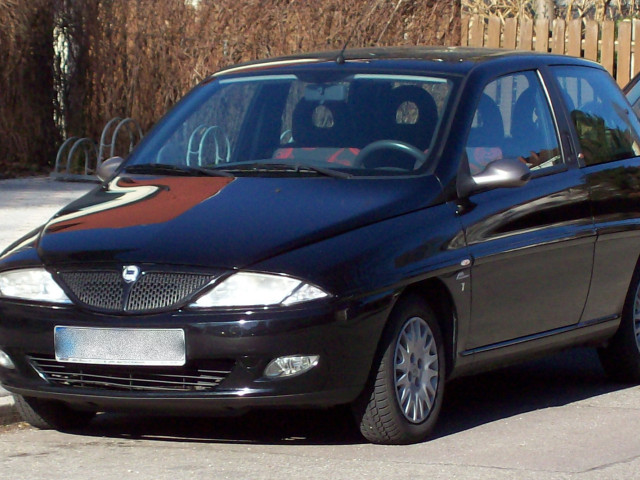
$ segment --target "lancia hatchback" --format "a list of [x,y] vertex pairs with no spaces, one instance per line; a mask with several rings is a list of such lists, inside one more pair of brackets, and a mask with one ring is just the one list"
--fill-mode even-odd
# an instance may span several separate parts
[[240,65],[218,72],[199,85],[167,114],[126,160],[113,158],[100,165],[101,185],[60,211],[47,224],[13,244],[0,257],[0,382],[12,393],[25,420],[38,427],[64,429],[84,426],[98,411],[210,415],[273,407],[325,407],[350,404],[363,437],[376,443],[410,443],[426,439],[438,419],[448,380],[572,346],[589,345],[597,348],[605,370],[616,380],[636,382],[640,379],[640,125],[620,90],[603,68],[586,60],[543,54],[457,48],[396,48],[308,54]]

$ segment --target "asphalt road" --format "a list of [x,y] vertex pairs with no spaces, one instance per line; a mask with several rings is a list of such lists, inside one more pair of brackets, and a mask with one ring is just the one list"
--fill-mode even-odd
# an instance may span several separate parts
[[[133,417],[124,415],[99,415],[87,429],[71,433],[38,431],[21,424],[0,428],[0,474],[3,479],[110,479],[114,478],[163,479],[201,478],[230,479],[414,479],[627,479],[640,478],[640,388],[612,383],[604,375],[593,351],[581,348],[539,361],[449,383],[442,416],[434,438],[422,444],[399,447],[384,447],[364,443],[356,433],[345,408],[322,411],[260,411],[236,418],[210,419]],[[43,221],[63,204],[90,188],[85,184],[62,184],[41,179],[25,181],[0,181],[0,248]]]
[[578,350],[533,363],[458,381],[449,385],[441,421],[433,439],[419,445],[391,447],[366,444],[356,435],[346,410],[257,412],[238,418],[212,419],[169,418],[140,418],[122,415],[100,415],[87,429],[72,433],[41,431],[15,426],[0,433],[0,471],[5,478],[125,479],[181,479],[186,478],[247,479],[431,479],[631,479],[640,477],[640,389],[610,383],[604,376],[592,351]]
[[[0,253],[13,242],[45,222],[62,207],[96,186],[91,183],[53,181],[45,177],[4,180],[0,180]],[[0,387],[0,398],[9,394]]]
[[23,235],[42,224],[63,206],[75,199],[96,186],[96,184],[76,182],[67,182],[53,181],[45,177],[9,180],[0,180],[0,251]]

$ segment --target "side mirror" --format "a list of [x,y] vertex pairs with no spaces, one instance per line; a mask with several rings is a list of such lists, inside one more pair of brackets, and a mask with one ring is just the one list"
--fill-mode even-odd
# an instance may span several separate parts
[[123,158],[118,156],[114,156],[106,160],[99,165],[96,172],[97,176],[101,181],[105,181],[111,178],[115,172],[120,166],[124,160]]
[[483,171],[474,175],[468,173],[464,173],[459,177],[458,186],[458,195],[464,198],[477,191],[496,188],[510,188],[523,186],[530,180],[531,172],[528,166],[518,159],[506,158],[502,158],[489,163]]

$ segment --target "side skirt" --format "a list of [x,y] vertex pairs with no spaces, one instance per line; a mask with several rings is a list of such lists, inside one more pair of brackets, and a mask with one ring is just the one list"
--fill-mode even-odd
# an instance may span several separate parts
[[451,378],[459,376],[500,367],[532,359],[567,348],[591,344],[595,345],[604,343],[617,331],[621,318],[619,314],[547,331],[536,334],[462,351],[458,353],[456,364]]

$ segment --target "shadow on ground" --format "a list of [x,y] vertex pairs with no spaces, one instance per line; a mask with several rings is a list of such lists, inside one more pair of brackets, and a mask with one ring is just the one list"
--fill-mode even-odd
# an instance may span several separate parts
[[484,424],[541,409],[561,406],[630,387],[612,381],[606,376],[600,364],[596,350],[589,348],[581,348],[562,352],[547,358],[479,375],[457,379],[448,384],[441,419],[435,433],[434,438],[450,435]]
[[[561,353],[545,359],[520,365],[481,375],[456,380],[449,383],[439,425],[431,438],[439,438],[465,431],[484,424],[541,409],[568,404],[629,387],[609,382],[600,366],[595,351],[588,349],[578,349]],[[266,410],[254,411],[242,416],[219,418],[155,417],[112,414],[101,414],[85,429],[73,433],[93,436],[179,442],[324,445],[363,443],[347,408],[340,407],[326,410]]]

